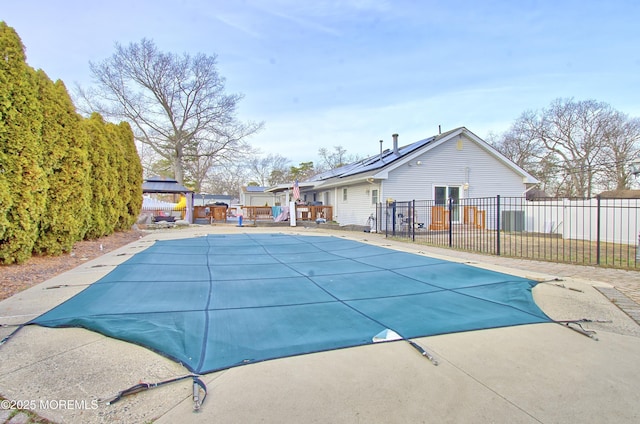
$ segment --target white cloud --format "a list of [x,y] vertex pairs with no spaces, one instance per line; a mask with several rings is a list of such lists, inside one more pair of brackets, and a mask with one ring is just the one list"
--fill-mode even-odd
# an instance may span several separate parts
[[237,30],[245,34],[255,38],[261,38],[261,34],[255,30],[251,22],[246,20],[246,16],[240,14],[234,13],[226,13],[224,12],[215,14],[212,18],[217,20],[232,28]]

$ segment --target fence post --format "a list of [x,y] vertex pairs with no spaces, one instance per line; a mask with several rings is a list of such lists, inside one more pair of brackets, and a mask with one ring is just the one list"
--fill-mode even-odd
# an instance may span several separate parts
[[496,252],[497,256],[500,256],[501,252],[500,239],[500,233],[501,229],[500,224],[501,226],[500,219],[500,195],[497,195],[496,200]]
[[395,200],[392,204],[392,234],[395,238],[396,232],[396,204]]
[[[384,208],[385,228],[385,237],[389,237],[389,230],[388,232],[389,226],[389,202],[385,202],[384,204]],[[382,216],[382,211],[383,213],[382,204],[381,206],[381,218]]]
[[636,261],[635,266],[637,267],[640,262],[640,231],[638,234],[638,243],[636,247],[636,255],[635,257]]
[[453,234],[452,230],[453,214],[453,197],[449,197],[449,208],[448,221],[448,225],[449,235],[448,233],[449,239],[449,247],[452,247],[452,242]]
[[595,196],[597,200],[596,223],[596,233],[597,231],[596,238],[597,236],[596,245],[597,250],[596,255],[596,264],[600,266],[600,255],[601,239],[600,235],[601,231],[601,223],[600,219],[601,213],[600,215],[601,209],[601,199],[600,195]]
[[410,214],[410,227],[412,230],[412,241],[416,242],[415,241],[415,200],[416,199],[412,200],[412,209]]

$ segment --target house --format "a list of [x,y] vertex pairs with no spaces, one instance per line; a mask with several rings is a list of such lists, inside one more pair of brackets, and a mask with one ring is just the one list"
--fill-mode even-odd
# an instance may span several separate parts
[[237,198],[235,199],[231,195],[210,194],[198,193],[194,193],[193,199],[194,203],[194,206],[203,206],[219,204],[224,204],[228,206],[234,203],[234,199],[237,203]]
[[240,192],[240,204],[244,206],[274,206],[276,202],[276,198],[272,192],[268,192],[265,187],[257,186],[242,186]]
[[369,216],[375,214],[377,204],[385,202],[419,200],[431,200],[444,205],[450,197],[456,202],[463,198],[501,196],[523,197],[528,189],[537,184],[538,180],[511,161],[465,127],[461,127],[400,147],[398,143],[398,135],[394,133],[392,148],[384,150],[380,142],[380,153],[357,162],[319,174],[300,184],[302,199],[307,202],[319,202],[333,207],[333,219],[341,225],[365,225]]

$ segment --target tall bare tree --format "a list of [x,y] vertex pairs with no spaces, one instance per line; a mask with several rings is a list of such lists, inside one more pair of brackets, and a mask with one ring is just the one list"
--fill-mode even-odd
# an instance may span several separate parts
[[131,123],[138,141],[150,147],[160,156],[171,162],[176,180],[183,183],[187,169],[186,161],[197,162],[204,158],[216,158],[211,161],[204,160],[198,165],[209,166],[231,160],[247,148],[245,139],[262,128],[262,123],[240,122],[236,116],[238,103],[244,97],[239,94],[226,94],[224,80],[218,73],[215,56],[166,53],[159,51],[153,41],[143,38],[139,43],[132,43],[125,47],[117,43],[115,52],[110,58],[98,63],[90,63],[92,74],[99,85],[81,95],[92,109],[100,111],[104,115],[126,120]]
[[216,166],[211,170],[210,177],[202,188],[203,192],[215,194],[227,194],[239,198],[240,194],[241,186],[245,185],[249,178],[249,172],[246,163],[237,163],[235,162],[224,165]]
[[629,163],[631,159],[637,158],[640,153],[640,119],[636,118],[630,118],[626,115],[618,112],[612,117],[605,141],[604,151],[610,163],[603,163],[601,176],[598,182],[607,189],[616,190],[622,190],[630,188],[633,180],[629,170]]
[[287,182],[285,181],[277,181],[274,179],[274,175],[278,175],[278,171],[286,171],[289,166],[290,160],[278,154],[269,154],[265,156],[255,156],[248,161],[248,166],[251,172],[251,178],[255,180],[260,186],[275,185],[282,182]]
[[[207,154],[204,150],[208,147],[204,143],[192,146],[190,150],[190,154],[186,156],[184,165],[186,172],[185,184],[189,185],[197,192],[202,191],[205,186],[217,185],[211,182],[212,179],[217,178],[219,179],[221,170],[237,169],[235,165],[240,165],[246,168],[246,162],[255,156],[255,149],[251,146],[243,142],[242,147],[236,150],[231,158],[225,154]],[[242,172],[243,177],[248,173]]]
[[341,146],[334,146],[334,151],[331,151],[325,147],[321,147],[318,151],[321,160],[320,163],[320,168],[333,169],[346,165],[348,160],[346,156],[347,156],[347,150]]
[[640,127],[636,119],[630,119],[625,115],[605,103],[593,100],[577,101],[570,99],[555,99],[548,108],[536,112],[530,111],[524,112],[504,135],[495,143],[497,148],[515,162],[532,173],[544,183],[545,189],[561,196],[591,197],[596,190],[613,186],[619,188],[629,187],[629,172],[625,164],[637,153],[640,136]]
[[534,139],[530,138],[530,134],[531,130],[529,126],[533,120],[533,112],[526,112],[513,124],[510,129],[501,135],[490,134],[486,139],[504,155],[519,166],[536,176],[540,159],[544,156],[545,152],[544,147]]

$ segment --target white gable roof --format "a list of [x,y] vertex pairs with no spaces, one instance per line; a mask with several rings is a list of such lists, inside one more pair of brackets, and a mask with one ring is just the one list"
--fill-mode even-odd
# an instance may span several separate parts
[[378,154],[348,165],[319,174],[306,181],[315,183],[315,188],[328,188],[363,181],[383,180],[388,178],[388,173],[440,145],[463,134],[470,139],[496,159],[504,164],[523,179],[524,184],[534,184],[539,182],[536,178],[507,158],[483,140],[464,127],[460,127],[442,134],[430,137],[399,148],[396,153],[392,150],[385,150],[382,154]]

